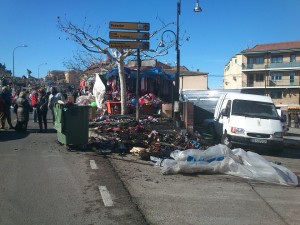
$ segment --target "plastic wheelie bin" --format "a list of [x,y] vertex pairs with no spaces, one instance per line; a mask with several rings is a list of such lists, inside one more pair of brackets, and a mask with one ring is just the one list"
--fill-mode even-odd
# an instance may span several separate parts
[[70,145],[75,146],[84,146],[88,143],[89,125],[89,106],[82,106],[74,105],[68,106],[56,103],[54,108],[55,118],[54,127],[57,131],[57,138],[59,143],[65,144],[69,149]]

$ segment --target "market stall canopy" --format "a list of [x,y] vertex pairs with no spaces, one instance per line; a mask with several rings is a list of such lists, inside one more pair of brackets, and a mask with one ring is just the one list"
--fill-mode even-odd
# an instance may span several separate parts
[[[106,79],[107,78],[108,79],[112,77],[116,77],[119,76],[118,69],[119,68],[114,68],[110,70],[105,74]],[[125,73],[125,74],[129,75],[131,73],[131,69],[126,67],[124,67]]]
[[[175,75],[167,73],[163,71],[162,67],[153,67],[155,68],[145,69],[140,71],[140,77],[154,79],[158,76],[159,76],[163,79],[168,80],[174,80]],[[128,75],[129,78],[136,78],[137,70],[125,67],[124,70],[125,70],[125,74]],[[116,77],[119,76],[118,69],[119,68],[114,68],[106,73],[106,77],[107,79],[112,77],[112,76]]]

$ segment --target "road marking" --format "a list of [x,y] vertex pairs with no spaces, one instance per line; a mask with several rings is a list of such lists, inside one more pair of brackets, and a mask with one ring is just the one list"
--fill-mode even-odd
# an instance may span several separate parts
[[111,196],[109,192],[106,187],[107,186],[98,186],[102,199],[104,203],[105,207],[109,207],[113,206],[113,202],[111,198]]
[[94,160],[90,160],[90,164],[91,168],[95,170],[99,168],[98,167],[95,162]]

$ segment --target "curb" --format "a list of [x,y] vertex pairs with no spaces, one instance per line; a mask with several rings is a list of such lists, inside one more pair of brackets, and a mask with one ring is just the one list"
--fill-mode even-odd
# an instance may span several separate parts
[[296,149],[300,149],[300,141],[295,140],[291,140],[285,139],[284,142],[284,147],[292,148]]

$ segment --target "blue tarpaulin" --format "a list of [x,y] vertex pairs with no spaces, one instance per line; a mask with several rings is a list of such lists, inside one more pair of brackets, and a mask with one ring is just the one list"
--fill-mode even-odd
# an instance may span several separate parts
[[[154,79],[158,76],[159,76],[163,79],[168,80],[174,80],[174,75],[166,73],[163,71],[162,67],[156,67],[152,68],[143,70],[140,71],[140,77],[151,78],[149,79]],[[124,69],[129,78],[136,78],[137,71],[126,67]],[[113,69],[107,72],[106,74],[106,78],[109,78],[113,76],[115,77],[119,76],[118,72],[118,68],[113,68]]]

